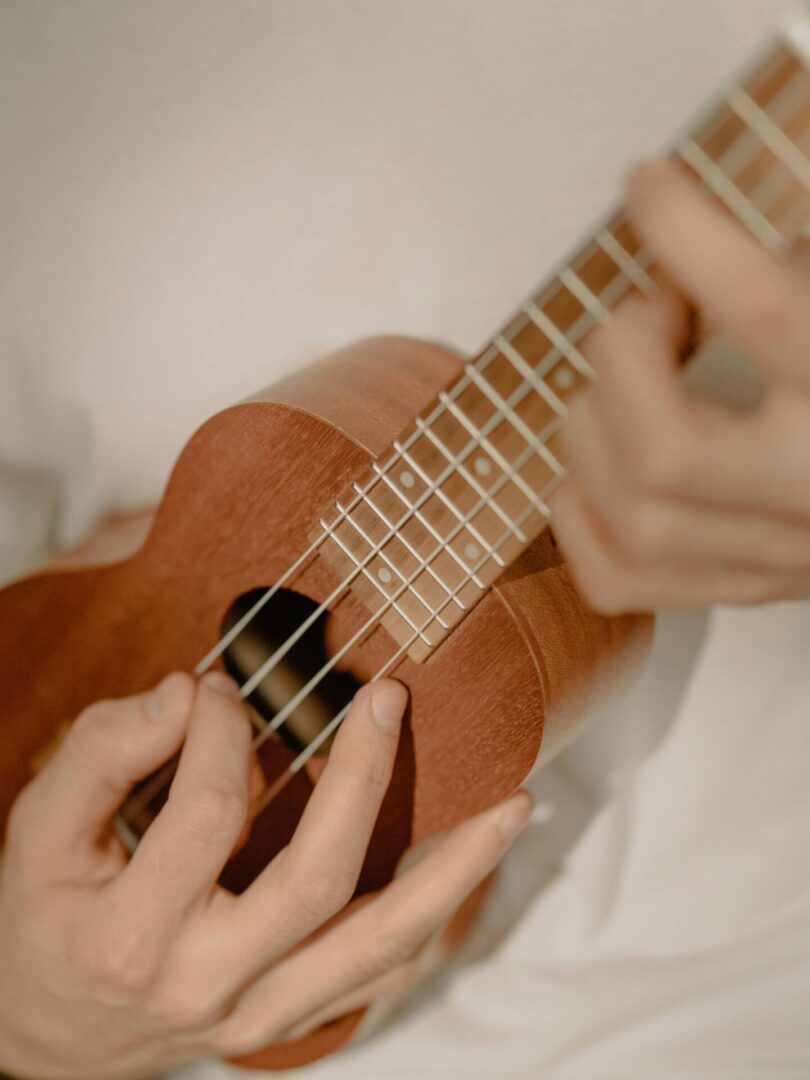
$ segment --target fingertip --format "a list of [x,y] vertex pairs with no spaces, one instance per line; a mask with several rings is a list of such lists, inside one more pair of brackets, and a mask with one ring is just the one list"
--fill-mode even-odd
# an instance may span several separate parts
[[243,700],[237,683],[223,671],[217,670],[212,670],[203,675],[199,684],[219,695],[240,703]]
[[154,719],[163,722],[170,721],[181,716],[186,717],[190,711],[193,700],[195,688],[193,678],[185,672],[178,671],[169,674],[152,690],[145,695],[146,709]]
[[408,699],[408,692],[402,684],[394,680],[384,679],[368,685],[360,692],[368,698],[372,717],[376,725],[381,729],[388,732],[393,732],[399,730]]
[[496,811],[498,828],[504,844],[511,844],[523,830],[529,822],[534,806],[534,799],[526,789],[521,789],[498,806]]

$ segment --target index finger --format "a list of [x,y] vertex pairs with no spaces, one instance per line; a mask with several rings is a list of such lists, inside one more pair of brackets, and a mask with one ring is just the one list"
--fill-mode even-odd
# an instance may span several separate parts
[[111,887],[121,900],[122,908],[149,925],[173,926],[193,904],[208,898],[241,833],[246,816],[251,745],[251,724],[234,682],[216,670],[203,677],[196,690],[186,739],[166,802],[136,848],[131,860]]
[[391,777],[407,695],[404,686],[391,680],[381,680],[360,690],[330,752],[328,763],[313,791],[290,844],[235,901],[236,917],[228,910],[228,961],[232,965],[231,976],[238,983],[313,932],[346,905],[354,892],[377,816]]
[[708,320],[769,370],[810,389],[810,288],[799,271],[763,247],[688,176],[684,169],[671,163],[647,163],[634,170],[628,182],[628,210],[636,231],[679,289],[698,306]]

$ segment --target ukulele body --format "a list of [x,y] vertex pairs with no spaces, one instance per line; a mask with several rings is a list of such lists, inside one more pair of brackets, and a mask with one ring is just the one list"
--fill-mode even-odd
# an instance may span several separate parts
[[[179,458],[146,542],[128,557],[103,564],[49,569],[0,591],[0,821],[53,737],[93,700],[141,692],[175,669],[192,670],[221,636],[224,615],[237,596],[273,585],[311,542],[315,527],[347,485],[459,371],[459,360],[444,349],[397,337],[363,341],[213,417],[195,434]],[[602,618],[583,605],[547,531],[506,572],[433,655],[421,664],[405,657],[392,673],[410,688],[411,706],[392,781],[360,882],[361,893],[380,888],[391,879],[404,849],[509,795],[539,759],[546,760],[573,736],[590,700],[643,655],[652,624],[647,617]],[[232,861],[225,884],[240,890],[287,840],[320,768],[315,758],[258,820],[251,840]],[[351,1036],[362,1014],[355,1013],[294,1042],[276,1045],[241,1062],[256,1068],[282,1068],[303,1064],[339,1047]],[[350,651],[341,666],[361,682],[371,678],[392,653],[388,632],[379,627]],[[326,631],[326,648],[332,655],[369,617],[359,600],[349,594],[334,607]],[[288,586],[320,604],[340,582],[332,568],[316,557]],[[295,754],[284,743],[268,740],[262,765],[269,780],[284,770]],[[456,936],[473,913],[474,902],[460,918]]]

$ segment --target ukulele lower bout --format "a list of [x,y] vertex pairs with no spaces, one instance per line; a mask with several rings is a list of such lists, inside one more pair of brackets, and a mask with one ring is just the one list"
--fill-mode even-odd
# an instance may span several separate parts
[[[192,670],[263,587],[285,580],[265,615],[218,660],[242,681],[342,584],[334,565],[315,553],[289,581],[285,573],[311,541],[314,525],[345,489],[459,370],[455,356],[432,346],[393,337],[360,343],[212,418],[198,431],[179,458],[145,544],[123,561],[42,572],[0,592],[0,690],[6,732],[0,746],[3,815],[29,775],[29,765],[62,724],[96,699],[140,692],[174,669]],[[510,794],[534,765],[565,744],[595,689],[637,655],[649,635],[649,619],[603,619],[583,606],[547,533],[521,554],[434,653],[421,663],[403,654],[390,672],[409,687],[411,705],[392,780],[359,884],[361,894],[386,885],[407,847]],[[360,685],[385,666],[399,646],[379,624],[362,634],[370,612],[353,592],[341,592],[283,667],[252,694],[258,736],[327,660],[342,654],[329,679],[262,745],[258,754],[266,784],[272,784]],[[241,890],[288,840],[323,761],[314,755],[259,818],[222,878],[229,888]],[[356,1014],[293,1043],[276,1045],[246,1061],[254,1067],[279,1068],[306,1063],[342,1045],[358,1023]],[[160,804],[160,793],[130,823],[139,833]]]

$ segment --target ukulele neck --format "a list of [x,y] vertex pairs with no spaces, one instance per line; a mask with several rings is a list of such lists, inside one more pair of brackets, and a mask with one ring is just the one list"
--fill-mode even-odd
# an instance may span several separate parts
[[[424,661],[464,617],[501,574],[550,523],[547,499],[566,472],[559,435],[567,417],[569,398],[594,378],[586,357],[588,336],[626,296],[650,294],[660,273],[620,210],[609,217],[505,326],[372,465],[365,476],[359,476],[319,524],[325,534],[322,552],[340,574],[352,578],[352,588],[412,659]],[[786,36],[716,103],[671,154],[764,245],[779,250],[790,244],[803,229],[810,211],[810,20],[798,19]]]

